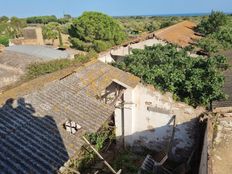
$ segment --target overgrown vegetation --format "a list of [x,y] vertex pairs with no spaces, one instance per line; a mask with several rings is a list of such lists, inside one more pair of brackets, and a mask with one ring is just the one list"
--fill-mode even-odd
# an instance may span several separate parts
[[62,25],[56,22],[52,22],[48,23],[49,24],[43,26],[42,30],[43,38],[45,39],[52,40],[52,44],[54,44],[54,40],[58,38],[59,40],[59,47],[63,47],[63,42],[61,34],[62,30]]
[[121,62],[116,63],[113,65],[125,71],[130,72],[138,76],[145,82],[153,85],[163,91],[168,91],[172,92],[177,99],[185,102],[194,106],[203,105],[209,105],[212,101],[221,99],[225,97],[222,88],[224,84],[224,77],[222,71],[228,68],[227,60],[225,57],[218,55],[207,58],[199,56],[193,58],[189,56],[187,52],[183,49],[179,50],[174,46],[170,44],[165,45],[167,46],[157,45],[149,47],[145,47],[145,50],[134,49],[131,55],[128,56]]
[[21,36],[22,36],[22,28],[25,27],[26,27],[26,21],[24,19],[16,18],[18,17],[13,17],[9,18],[5,16],[1,16],[3,17],[0,17],[0,36],[3,37],[12,39],[13,38],[17,38]]
[[[114,128],[109,126],[110,125],[104,125],[101,129],[101,130],[96,133],[89,133],[85,135],[85,136],[98,152],[103,152],[107,150],[113,141],[114,143],[115,141],[115,137]],[[92,168],[96,163],[97,162],[101,162],[96,155],[89,146],[83,146],[83,148],[77,160],[73,161],[72,165],[69,167],[75,168],[82,173],[86,173],[91,172]]]
[[122,28],[118,23],[116,20],[111,17],[101,13],[97,12],[84,12],[83,15],[78,18],[74,20],[69,30],[70,40],[72,44],[72,46],[76,48],[84,51],[88,51],[92,49],[93,49],[98,52],[104,51],[105,50],[115,45],[119,45],[120,44],[125,40],[126,36]]
[[209,55],[218,52],[218,51],[232,48],[232,17],[223,13],[224,12],[218,12],[212,11],[212,13],[207,17],[203,18],[199,25],[197,27],[197,31],[201,33],[205,36],[198,42],[197,46],[202,49],[205,53]]
[[57,22],[61,24],[64,24],[70,22],[71,18],[72,19],[71,15],[67,14],[63,14],[65,15],[61,18],[57,18],[55,15],[47,16],[34,16],[26,18],[26,22],[29,24],[47,24],[51,22]]
[[0,44],[5,45],[3,46],[8,46],[9,44],[9,37],[5,36],[0,36]]
[[27,23],[38,24],[47,24],[51,22],[57,22],[58,20],[56,16],[52,15],[50,16],[34,16],[26,18]]
[[125,150],[118,152],[114,160],[113,161],[113,167],[117,169],[122,169],[123,172],[121,173],[130,174],[134,174],[138,173],[139,170],[141,165],[142,164],[144,159],[145,159],[146,155],[137,154],[129,150]]
[[228,15],[226,15],[222,12],[216,11],[212,11],[210,15],[207,17],[203,18],[197,27],[197,31],[203,34],[207,35],[212,33],[217,32],[219,31],[220,27],[226,25],[228,21],[227,16]]
[[35,63],[28,66],[26,74],[24,78],[27,80],[33,79],[42,75],[43,75],[67,68],[71,66],[76,66],[89,61],[97,57],[97,55],[95,52],[91,51],[86,55],[76,55],[74,59],[72,60],[68,59],[64,59],[54,60],[46,62],[40,63]]
[[133,16],[129,17],[116,17],[117,20],[122,24],[126,31],[128,36],[134,37],[132,36],[137,36],[142,33],[147,32],[152,32],[162,28],[167,27],[171,25],[175,24],[184,20],[189,20],[199,23],[202,17],[201,16],[191,17],[168,17],[154,16],[148,17],[150,16]]

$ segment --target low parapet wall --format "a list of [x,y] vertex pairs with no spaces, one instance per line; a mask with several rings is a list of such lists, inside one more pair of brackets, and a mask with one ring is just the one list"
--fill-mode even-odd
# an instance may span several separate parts
[[199,168],[199,174],[213,174],[212,169],[212,161],[211,154],[213,142],[213,127],[212,122],[209,118],[207,121],[206,129],[205,130],[203,142],[201,156]]
[[99,55],[98,60],[99,60],[105,63],[110,63],[116,61],[114,58],[114,56],[117,57],[121,57],[126,56],[130,54],[132,49],[144,49],[145,46],[151,46],[155,44],[160,44],[164,45],[166,43],[162,41],[157,39],[154,37],[155,38],[140,41],[140,42],[132,44],[130,44],[126,46],[122,46],[114,48],[107,52],[105,52]]

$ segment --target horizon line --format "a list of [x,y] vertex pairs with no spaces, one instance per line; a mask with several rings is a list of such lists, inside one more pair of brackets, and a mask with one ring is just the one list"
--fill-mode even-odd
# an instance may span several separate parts
[[[170,16],[179,17],[191,17],[202,16],[206,16],[210,15],[211,12],[198,12],[194,13],[195,12],[191,13],[168,13],[164,14],[166,13],[160,14],[146,14],[130,15],[110,15],[108,16],[115,17],[172,17]],[[60,16],[60,17],[57,15],[52,14],[48,15],[44,14],[46,15],[36,15],[24,17],[17,17],[19,18],[26,18],[38,16],[56,16],[57,18],[61,18],[64,16]],[[225,12],[221,11],[224,13],[228,15],[232,15],[232,12]],[[70,15],[74,18],[81,16],[81,15],[76,16],[72,16],[71,14],[67,13],[67,15]],[[109,15],[107,13],[101,12],[102,13]],[[8,17],[14,17],[12,16],[7,16]],[[6,16],[6,15],[0,15],[2,16]],[[95,12],[99,12],[101,11],[97,11]],[[16,17],[18,16],[15,16]]]

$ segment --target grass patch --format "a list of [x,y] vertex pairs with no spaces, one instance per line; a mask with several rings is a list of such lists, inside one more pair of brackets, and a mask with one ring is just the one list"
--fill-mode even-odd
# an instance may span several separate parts
[[[103,153],[108,150],[109,145],[114,142],[115,142],[115,136],[114,127],[112,127],[107,124],[106,124],[96,133],[87,133],[85,136],[98,152]],[[94,170],[93,168],[96,164],[96,163],[101,161],[93,151],[88,145],[84,145],[82,148],[82,149],[78,155],[78,159],[73,160],[71,163],[70,167],[81,172],[82,173],[90,173]]]
[[123,173],[130,174],[134,174],[138,173],[140,167],[142,163],[146,156],[145,154],[143,155],[135,153],[129,150],[126,150],[119,152],[116,156],[113,162],[113,167],[117,169],[122,169]]
[[62,59],[54,60],[46,62],[38,63],[34,63],[28,66],[27,69],[26,74],[24,78],[24,80],[30,80],[36,78],[40,76],[54,72],[73,66],[77,66],[87,62],[97,57],[97,55],[95,52],[91,51],[88,54],[84,55],[76,55],[74,59]]

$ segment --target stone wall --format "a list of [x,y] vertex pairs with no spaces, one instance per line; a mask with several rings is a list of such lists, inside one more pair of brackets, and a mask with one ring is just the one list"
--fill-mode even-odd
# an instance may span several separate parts
[[[43,45],[44,43],[42,32],[42,28],[40,27],[26,27],[28,28],[24,28],[23,30],[23,34],[25,41],[24,39],[24,44],[28,44]],[[32,42],[33,41],[35,42]]]
[[10,46],[15,45],[44,45],[44,42],[42,32],[42,28],[40,27],[27,27],[23,29],[23,38],[12,39],[10,40],[10,44],[9,44]]

